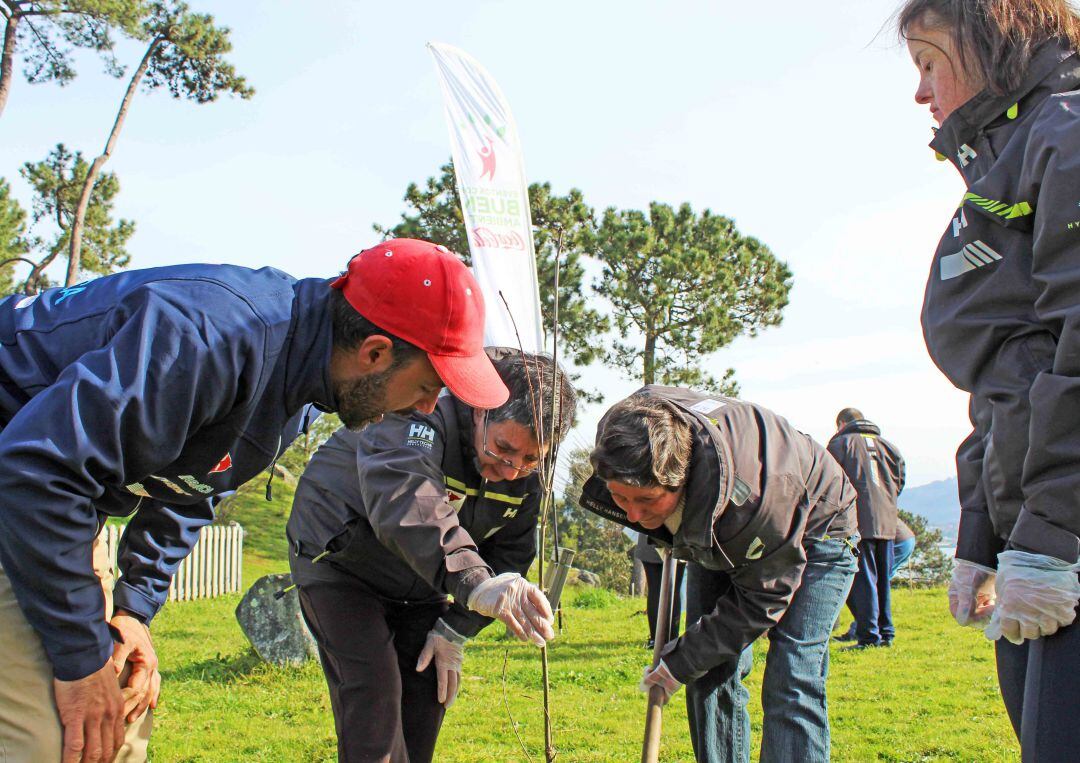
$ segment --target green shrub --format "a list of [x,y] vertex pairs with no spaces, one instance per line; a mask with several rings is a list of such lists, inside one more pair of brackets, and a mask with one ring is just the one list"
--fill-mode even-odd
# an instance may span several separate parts
[[608,589],[602,588],[587,588],[578,592],[569,603],[568,606],[575,609],[604,609],[614,604],[618,601],[618,597]]

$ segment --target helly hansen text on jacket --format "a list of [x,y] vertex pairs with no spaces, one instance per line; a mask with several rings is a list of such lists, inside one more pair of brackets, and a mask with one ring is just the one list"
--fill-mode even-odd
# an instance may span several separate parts
[[[581,500],[582,507],[643,533],[672,548],[672,556],[728,573],[733,585],[718,601],[715,610],[689,626],[684,634],[665,648],[664,660],[675,677],[685,683],[738,654],[780,620],[801,583],[806,560],[805,545],[828,538],[846,539],[856,533],[856,493],[839,466],[823,447],[769,410],[746,402],[683,389],[650,385],[634,393],[662,399],[692,428],[692,449],[682,522],[674,535],[665,528],[649,530],[628,520],[625,513],[616,506],[604,482],[594,475],[585,482]],[[607,422],[602,418],[597,431],[602,434]]]
[[41,638],[57,679],[74,680],[98,671],[112,654],[112,640],[103,618],[104,598],[91,564],[91,543],[105,517],[131,515],[119,552],[120,579],[115,590],[115,606],[149,622],[164,603],[173,572],[197,540],[199,529],[213,520],[210,497],[235,488],[267,467],[299,432],[309,402],[333,404],[328,372],[331,341],[327,280],[298,281],[278,271],[227,266],[189,265],[126,272],[30,297],[12,296],[0,302],[0,561],[23,612]]

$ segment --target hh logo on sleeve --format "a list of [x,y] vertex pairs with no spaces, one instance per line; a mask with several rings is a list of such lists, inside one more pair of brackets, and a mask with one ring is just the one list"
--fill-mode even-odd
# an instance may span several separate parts
[[421,447],[429,450],[433,447],[435,439],[435,431],[433,427],[420,423],[410,424],[406,441],[406,445],[414,447]]

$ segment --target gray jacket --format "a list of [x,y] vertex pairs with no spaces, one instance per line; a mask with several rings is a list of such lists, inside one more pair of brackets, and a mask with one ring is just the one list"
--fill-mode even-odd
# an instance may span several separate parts
[[880,428],[866,420],[859,420],[847,424],[830,439],[827,449],[838,462],[857,491],[858,522],[859,534],[863,540],[878,539],[894,539],[897,534],[897,498],[905,485],[905,463],[897,448],[891,443],[880,436]]
[[[710,569],[728,572],[733,583],[728,594],[719,599],[713,612],[688,627],[686,633],[666,648],[665,661],[676,678],[685,682],[734,657],[781,619],[801,581],[807,557],[803,546],[827,538],[847,538],[856,532],[855,492],[836,461],[816,442],[767,409],[745,402],[682,389],[650,385],[636,393],[659,397],[692,427],[693,443],[682,524],[673,536],[667,529],[650,530],[630,522],[614,503],[604,483],[595,476],[586,481],[581,498],[582,507],[653,537],[658,542],[671,547],[674,558],[692,560]],[[605,428],[606,418],[599,423],[599,433]]]
[[[536,554],[535,531],[541,494],[536,475],[513,481],[491,482],[481,479],[474,464],[472,409],[449,395],[442,396],[433,414],[387,415],[384,420],[357,433],[341,428],[318,450],[298,484],[287,532],[295,553],[346,572],[377,595],[397,601],[436,602],[452,592],[457,602],[465,602],[475,586],[495,573],[527,571]],[[472,637],[492,621],[455,603],[443,618],[457,633]]]
[[949,116],[930,145],[959,169],[969,189],[948,225],[936,253],[927,286],[922,317],[926,343],[933,360],[954,385],[970,393],[973,432],[958,449],[957,458],[961,512],[957,557],[992,567],[1006,545],[1075,563],[1080,557],[1080,271],[1080,209],[1077,205],[1080,171],[1080,61],[1074,52],[1054,42],[1044,45],[1034,57],[1026,81],[1014,92],[1001,97],[982,92]]

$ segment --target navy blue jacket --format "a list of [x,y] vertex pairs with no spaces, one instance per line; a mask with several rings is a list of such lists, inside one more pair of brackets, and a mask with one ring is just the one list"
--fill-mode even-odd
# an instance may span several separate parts
[[334,403],[329,376],[331,337],[328,280],[296,280],[278,270],[209,265],[186,265],[121,273],[31,297],[13,296],[0,301],[0,563],[29,622],[41,637],[57,678],[72,681],[98,671],[113,652],[100,584],[92,570],[91,541],[106,517],[133,514],[119,552],[120,579],[115,591],[115,605],[149,621],[163,605],[174,570],[196,542],[199,529],[213,520],[210,497],[237,487],[266,468],[302,428],[311,403],[330,409]]

